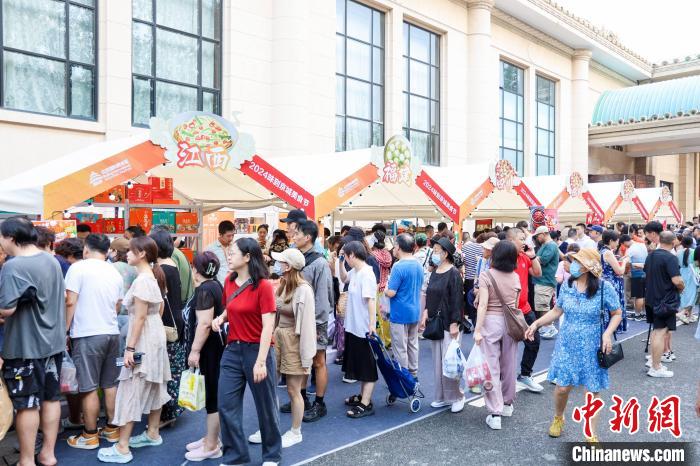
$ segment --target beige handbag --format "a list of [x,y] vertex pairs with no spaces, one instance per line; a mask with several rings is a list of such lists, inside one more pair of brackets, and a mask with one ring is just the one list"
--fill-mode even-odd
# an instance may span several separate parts
[[0,441],[2,441],[10,427],[12,427],[14,410],[8,391],[7,387],[3,379],[0,378]]
[[348,296],[348,292],[341,292],[339,297],[338,299],[336,311],[336,316],[339,317],[343,318],[345,316],[346,312]]
[[164,296],[164,298],[174,326],[164,326],[166,338],[166,341],[169,343],[177,342],[179,340],[179,336],[174,317],[167,296]]

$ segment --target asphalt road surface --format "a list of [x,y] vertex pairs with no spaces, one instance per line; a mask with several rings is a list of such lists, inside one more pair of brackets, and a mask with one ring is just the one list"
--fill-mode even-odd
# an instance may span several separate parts
[[[485,423],[486,412],[481,399],[474,400],[459,414],[443,412],[314,460],[309,463],[315,465],[424,465],[447,464],[504,465],[565,464],[568,452],[564,442],[582,442],[582,426],[572,420],[571,415],[574,405],[583,405],[584,393],[582,389],[573,390],[566,412],[566,424],[562,438],[552,439],[546,434],[553,415],[552,393],[554,385],[544,381],[545,391],[540,394],[518,392],[513,418],[503,418],[503,430],[494,432]],[[700,373],[700,342],[692,338],[697,324],[681,326],[674,335],[673,347],[679,359],[666,365],[676,374],[672,379],[657,379],[648,377],[645,372],[644,343],[646,334],[636,336],[622,343],[626,358],[610,370],[611,388],[602,394],[605,406],[600,419],[599,435],[602,442],[695,442],[688,447],[694,450],[694,459],[686,464],[700,464],[700,420],[695,416],[694,407]],[[670,395],[680,395],[681,439],[676,439],[667,431],[652,434],[647,431],[647,410],[653,394],[661,399]],[[610,432],[608,422],[613,416],[609,410],[613,393],[626,400],[635,395],[641,406],[639,419],[640,430],[635,434]]]

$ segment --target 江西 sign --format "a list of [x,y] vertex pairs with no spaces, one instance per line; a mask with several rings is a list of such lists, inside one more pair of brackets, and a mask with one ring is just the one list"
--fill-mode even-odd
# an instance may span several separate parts
[[206,168],[213,171],[219,170],[224,171],[230,168],[239,168],[243,162],[250,159],[255,151],[254,141],[251,135],[238,131],[237,124],[211,113],[201,112],[185,112],[166,120],[154,117],[150,119],[151,141],[166,149],[166,159],[182,169],[190,167]]

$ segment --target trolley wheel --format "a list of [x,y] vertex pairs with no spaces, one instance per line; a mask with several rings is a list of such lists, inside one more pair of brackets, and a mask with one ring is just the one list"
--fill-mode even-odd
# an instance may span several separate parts
[[390,394],[387,394],[386,400],[386,404],[389,406],[391,406],[395,404],[397,398],[394,396]]
[[412,413],[416,413],[420,411],[421,407],[421,400],[418,398],[411,398],[409,402],[409,408]]

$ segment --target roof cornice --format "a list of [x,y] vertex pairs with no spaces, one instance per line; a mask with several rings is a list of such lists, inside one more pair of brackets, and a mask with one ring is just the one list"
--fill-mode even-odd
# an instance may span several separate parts
[[557,52],[565,56],[570,57],[574,54],[574,49],[534,27],[497,8],[494,8],[491,15],[494,23],[506,29],[519,34],[530,40]]
[[650,74],[652,70],[652,64],[645,58],[626,47],[620,42],[616,34],[603,28],[596,26],[586,19],[576,15],[575,14],[552,0],[526,0],[531,4],[545,11],[553,16],[558,20],[578,31],[592,40],[597,42],[639,67],[645,70]]

